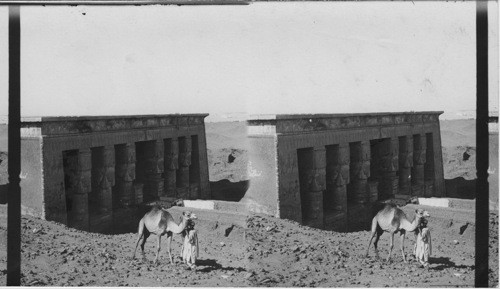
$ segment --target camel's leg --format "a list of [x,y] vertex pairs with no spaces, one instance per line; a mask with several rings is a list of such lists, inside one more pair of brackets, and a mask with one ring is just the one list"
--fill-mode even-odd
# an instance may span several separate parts
[[139,224],[138,233],[138,237],[137,239],[135,248],[133,254],[132,259],[135,259],[136,251],[140,241],[144,236],[143,237],[144,231],[144,223],[142,219],[141,220]]
[[144,249],[147,238],[151,235],[150,234],[146,229],[143,234],[143,239],[141,245],[142,256],[143,260],[146,259],[145,255],[145,251]]
[[392,252],[394,244],[394,236],[395,232],[390,232],[390,243],[389,254],[387,258],[387,261],[389,261],[391,257]]
[[402,231],[401,234],[401,251],[403,258],[403,260],[406,264],[407,262],[404,251],[404,244],[405,236],[405,232]]
[[372,241],[376,234],[377,224],[377,223],[376,217],[372,219],[371,235],[367,248],[366,252],[365,257],[368,257],[369,253],[369,249]]
[[173,259],[171,253],[171,248],[172,234],[173,236],[172,232],[167,232],[167,251],[169,256],[170,262],[172,265],[173,263]]
[[383,230],[377,230],[375,238],[374,245],[375,250],[376,258],[379,258],[378,244],[380,237],[383,233]]
[[157,251],[156,256],[153,263],[156,264],[158,263],[158,259],[161,247],[161,234],[158,234],[157,245]]

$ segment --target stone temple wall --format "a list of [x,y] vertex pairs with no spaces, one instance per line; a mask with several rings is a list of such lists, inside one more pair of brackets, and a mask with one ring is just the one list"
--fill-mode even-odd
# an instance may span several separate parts
[[59,222],[75,228],[90,231],[109,232],[117,222],[125,222],[133,216],[134,208],[143,203],[159,200],[170,201],[177,198],[190,199],[209,199],[210,194],[204,119],[208,114],[84,117],[56,117],[26,118],[22,119],[21,139],[22,161],[21,185],[22,193],[22,209],[24,213]]
[[445,197],[439,116],[443,112],[409,112],[403,113],[341,114],[307,115],[278,115],[256,118],[248,120],[248,131],[251,147],[251,162],[249,170],[254,172],[244,201],[253,205],[254,209],[277,217],[291,219],[313,227],[343,231],[361,227],[368,228],[371,221],[373,206],[376,202],[392,198],[396,195],[435,197]]

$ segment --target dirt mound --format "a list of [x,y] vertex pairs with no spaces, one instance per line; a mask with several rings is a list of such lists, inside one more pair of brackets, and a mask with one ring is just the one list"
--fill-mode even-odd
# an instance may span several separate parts
[[218,181],[225,179],[233,182],[248,181],[247,167],[248,161],[248,153],[246,150],[229,148],[223,148],[215,150],[209,149],[208,148],[209,179],[212,183]]
[[466,180],[472,180],[477,178],[475,166],[476,162],[476,147],[465,146],[459,145],[460,146],[446,147],[442,147],[443,158],[444,176],[445,179],[454,179],[460,177],[464,178]]
[[216,182],[224,179],[234,183],[248,180],[247,170],[248,158],[248,148],[246,130],[246,122],[228,122],[206,123],[207,148],[209,171],[209,181]]

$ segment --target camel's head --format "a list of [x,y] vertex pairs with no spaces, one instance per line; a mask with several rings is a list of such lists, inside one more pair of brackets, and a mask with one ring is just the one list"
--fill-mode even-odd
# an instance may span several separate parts
[[184,211],[182,214],[182,219],[187,220],[193,220],[197,219],[197,216],[193,213],[189,211]]
[[430,215],[426,210],[420,209],[418,209],[414,212],[416,212],[416,216],[419,218],[428,217],[430,217]]

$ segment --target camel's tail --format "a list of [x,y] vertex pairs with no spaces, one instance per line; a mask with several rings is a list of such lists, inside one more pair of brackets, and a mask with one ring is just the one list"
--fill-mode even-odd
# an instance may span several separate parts
[[371,231],[372,234],[376,232],[377,231],[378,223],[376,215],[372,220]]
[[139,223],[138,230],[138,236],[142,236],[144,232],[145,222],[144,223],[144,218],[142,218]]

